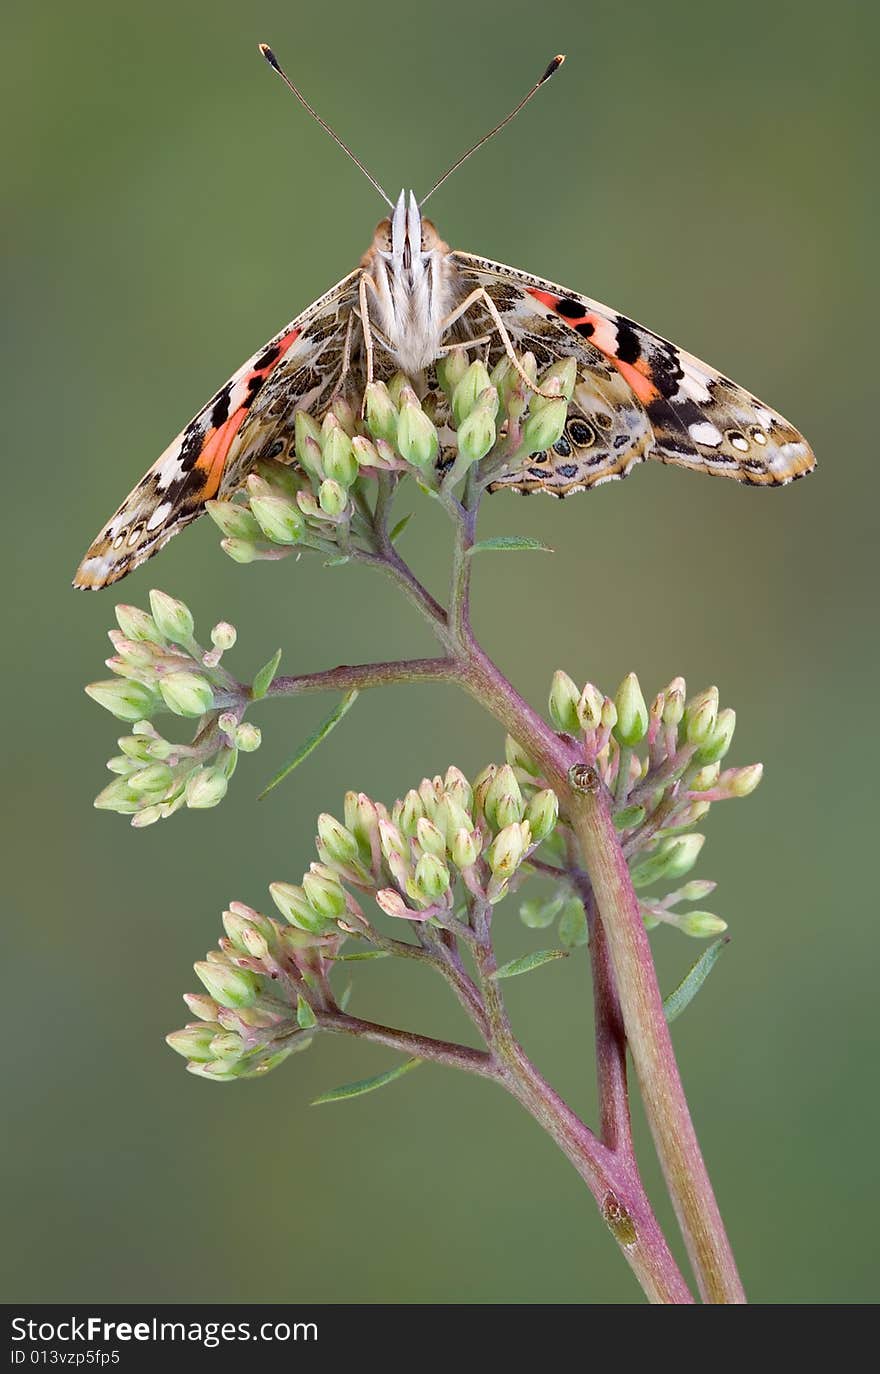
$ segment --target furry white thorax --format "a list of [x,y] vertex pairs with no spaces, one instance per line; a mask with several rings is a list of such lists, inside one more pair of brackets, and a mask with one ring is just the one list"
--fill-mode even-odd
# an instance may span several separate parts
[[376,240],[369,256],[368,270],[374,289],[369,291],[367,300],[370,321],[388,342],[402,371],[412,376],[429,366],[442,351],[443,323],[453,308],[455,272],[447,260],[449,250],[426,221],[424,228],[414,193],[401,191],[391,219],[390,251]]

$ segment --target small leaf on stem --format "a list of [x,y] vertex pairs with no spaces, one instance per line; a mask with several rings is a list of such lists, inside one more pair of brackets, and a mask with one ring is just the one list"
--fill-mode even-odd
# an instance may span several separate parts
[[663,1004],[666,1022],[670,1023],[682,1013],[694,998],[716,962],[724,946],[729,943],[730,937],[721,937],[708,946],[672,993],[664,1000]]
[[258,799],[262,799],[308,757],[345,715],[359,695],[357,689],[353,689],[345,694],[337,706],[310,737],[303,743],[294,755],[271,780],[259,795]]
[[366,1094],[386,1085],[424,1062],[421,1058],[413,1057],[392,1069],[373,1077],[353,1082],[328,1091],[315,1098],[311,1105],[319,1105]]
[[536,539],[524,536],[499,536],[490,539],[479,541],[473,544],[468,552],[470,556],[482,551],[536,551],[555,552],[551,547]]
[[531,971],[550,961],[568,957],[568,951],[561,949],[549,949],[536,951],[512,960],[506,963],[497,969],[493,976],[495,980],[517,976]]
[[279,648],[275,654],[257,673],[252,684],[252,698],[257,701],[265,696],[276,674],[283,651]]

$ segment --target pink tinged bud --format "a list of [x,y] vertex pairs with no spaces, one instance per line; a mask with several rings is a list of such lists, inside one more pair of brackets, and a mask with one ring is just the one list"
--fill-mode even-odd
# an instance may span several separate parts
[[375,469],[382,466],[377,449],[366,436],[356,435],[352,440],[352,452],[359,468],[364,467]]
[[451,855],[453,863],[461,870],[469,868],[476,862],[480,852],[480,839],[479,832],[462,828],[456,832],[453,838],[451,848]]
[[154,804],[145,807],[132,815],[131,824],[133,828],[144,828],[164,818],[168,813],[165,807],[159,804]]
[[219,1023],[207,1024],[191,1024],[166,1036],[166,1043],[177,1053],[194,1062],[209,1062],[214,1058],[211,1043],[215,1036],[223,1030]]
[[118,604],[115,609],[116,618],[123,635],[126,639],[132,641],[139,640],[160,644],[163,638],[161,633],[153,617],[136,607],[123,604]]
[[150,688],[132,679],[113,679],[89,684],[85,689],[86,694],[120,720],[134,722],[150,716],[157,706],[159,700]]
[[159,689],[166,706],[175,714],[186,717],[199,717],[213,708],[213,693],[210,683],[204,678],[194,673],[184,671],[168,673],[159,680]]
[[710,687],[693,698],[687,703],[684,719],[686,739],[691,744],[701,748],[707,744],[715,729],[718,715],[718,691],[716,687]]
[[194,966],[195,972],[211,996],[222,1006],[232,1009],[250,1006],[255,1000],[259,990],[259,984],[256,977],[247,970],[238,969],[228,964],[213,960],[198,962]]
[[421,797],[414,789],[410,789],[395,809],[395,821],[403,836],[411,837],[415,836],[417,823],[425,814],[424,806]]
[[470,809],[473,799],[473,792],[470,784],[464,773],[452,764],[447,770],[443,782],[444,790],[447,795],[452,795],[465,811]]
[[357,424],[357,416],[351,404],[341,396],[336,396],[331,404],[331,412],[341,427],[349,437],[354,435]]
[[641,742],[648,730],[648,711],[636,673],[629,673],[620,684],[615,697],[615,704],[617,719],[613,727],[613,734],[618,743],[627,748],[632,748]]
[[161,591],[155,589],[150,591],[149,596],[153,618],[161,633],[168,639],[178,644],[187,645],[191,643],[194,631],[193,617],[189,609],[183,602],[172,597]]
[[403,899],[394,889],[380,889],[375,895],[375,899],[381,910],[390,916],[401,919],[420,919],[417,913],[412,912]]
[[555,827],[558,817],[559,804],[557,795],[550,789],[546,789],[535,794],[529,803],[526,812],[526,818],[531,831],[532,842],[537,844],[541,842],[551,834]]
[[307,472],[313,475],[321,476],[320,458],[321,454],[321,430],[315,421],[303,410],[297,410],[295,414],[295,442],[296,458],[300,466]]
[[211,640],[213,645],[223,653],[234,646],[237,638],[237,632],[234,626],[227,622],[220,622],[213,627],[211,634]]
[[593,684],[588,682],[581,693],[575,709],[579,726],[586,731],[593,731],[599,728],[601,722],[604,697]]
[[483,811],[486,796],[498,770],[498,765],[490,764],[479,773],[474,781],[473,788],[473,805],[476,811]]
[[736,769],[728,770],[721,776],[720,783],[725,786],[731,796],[742,798],[751,794],[758,787],[763,775],[763,764],[759,763]]
[[[541,391],[552,392],[563,397],[569,401],[572,399],[577,379],[577,363],[574,357],[570,356],[553,363],[542,375],[539,385]],[[542,397],[534,397],[532,403],[533,410],[537,401],[543,401]]]
[[549,699],[549,709],[552,721],[558,730],[568,733],[576,733],[580,726],[578,710],[580,694],[573,680],[563,670],[557,670],[553,677]]
[[237,748],[244,752],[254,752],[261,745],[261,730],[250,722],[245,722],[238,726],[235,732],[234,741]]

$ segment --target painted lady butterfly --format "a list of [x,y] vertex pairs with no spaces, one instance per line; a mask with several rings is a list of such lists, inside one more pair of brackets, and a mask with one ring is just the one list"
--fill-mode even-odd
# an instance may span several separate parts
[[[321,410],[340,390],[359,396],[368,380],[401,370],[426,387],[425,373],[450,347],[479,340],[490,367],[503,355],[532,351],[540,369],[567,355],[577,359],[578,377],[564,434],[550,451],[529,454],[492,480],[491,490],[540,491],[565,496],[627,475],[635,464],[649,458],[759,486],[782,486],[812,470],[816,461],[805,439],[778,413],[710,367],[630,319],[585,296],[484,258],[448,249],[410,191],[393,205],[364,167],[358,163],[393,211],[381,221],[362,263],[247,360],[166,449],[93,542],[76,573],[74,587],[97,589],[118,581],[158,551],[173,535],[202,513],[206,500],[231,498],[260,456],[291,460],[295,410]],[[511,114],[469,151],[503,127],[563,62],[559,56]],[[314,111],[285,76],[269,48],[261,47],[264,56],[313,115]]]

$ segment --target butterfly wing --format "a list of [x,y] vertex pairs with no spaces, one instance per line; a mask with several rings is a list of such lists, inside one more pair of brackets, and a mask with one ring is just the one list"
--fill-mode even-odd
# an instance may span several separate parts
[[[492,484],[520,490],[544,489],[562,495],[626,475],[643,456],[755,485],[784,485],[812,470],[816,460],[804,437],[775,411],[706,364],[628,318],[591,299],[518,270],[457,251],[450,256],[466,285],[482,285],[492,298],[516,346],[533,350],[540,366],[560,356],[576,356],[579,376],[565,435],[552,453],[531,456],[517,469]],[[577,444],[578,436],[588,441],[584,447]]]
[[78,568],[73,585],[83,589],[98,589],[116,582],[153,555],[182,528],[203,513],[206,500],[230,497],[242,484],[255,459],[283,441],[277,436],[289,433],[296,408],[315,404],[340,376],[345,341],[360,274],[358,270],[341,281],[248,359],[187,425],[135,487],[92,544]]

